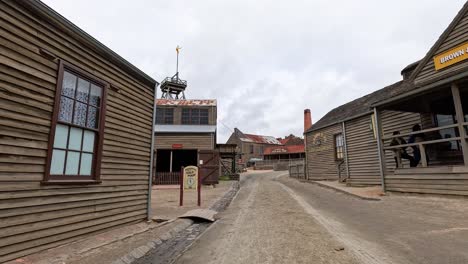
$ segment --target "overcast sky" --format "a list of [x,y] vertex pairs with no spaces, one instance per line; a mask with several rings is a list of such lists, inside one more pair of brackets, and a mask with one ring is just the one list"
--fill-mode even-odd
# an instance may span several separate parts
[[310,107],[314,122],[335,107],[400,80],[400,71],[407,65],[423,57],[464,4],[464,0],[421,0],[417,1],[399,0],[386,1],[366,0],[290,0],[286,1],[244,0],[179,1],[175,0],[99,0],[44,0],[48,5],[155,79],[159,81],[175,73],[175,46],[182,46],[180,62],[180,76],[188,81],[186,96],[190,99],[203,99],[214,98],[218,100],[218,142],[225,142],[235,126],[245,133],[269,135],[279,137],[290,134],[303,135],[303,110]]

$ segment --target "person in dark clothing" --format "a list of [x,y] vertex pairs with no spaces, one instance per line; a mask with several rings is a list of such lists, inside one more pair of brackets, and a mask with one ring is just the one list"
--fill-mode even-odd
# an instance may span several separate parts
[[[410,146],[413,150],[413,161],[410,160],[410,167],[417,167],[419,163],[421,160],[421,154],[420,150],[418,146]],[[409,144],[422,142],[425,141],[425,137],[424,133],[418,133],[410,135],[408,142]],[[413,126],[412,131],[416,132],[421,130],[421,125],[417,124]]]
[[[413,157],[409,155],[406,151],[405,147],[403,147],[399,148],[393,149],[394,153],[394,157],[396,165],[396,168],[399,168],[401,164],[401,159],[406,159],[410,161],[410,165],[414,161]],[[396,137],[394,138],[393,138],[390,144],[390,146],[395,146],[402,145],[406,144],[406,141],[401,137]],[[400,132],[398,131],[394,131],[392,136],[396,136],[400,134]]]

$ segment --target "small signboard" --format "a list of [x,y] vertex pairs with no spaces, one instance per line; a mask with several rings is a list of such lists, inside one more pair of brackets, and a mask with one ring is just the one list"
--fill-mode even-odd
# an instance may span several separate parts
[[184,189],[192,189],[197,190],[198,184],[198,167],[194,166],[187,166],[189,167],[185,167],[183,173],[183,181]]
[[184,190],[196,190],[197,192],[197,205],[201,207],[201,180],[199,172],[199,168],[196,166],[189,166],[187,167],[183,167],[181,168],[180,179],[180,200],[179,205],[183,207],[183,202]]
[[172,149],[183,149],[183,144],[172,144]]

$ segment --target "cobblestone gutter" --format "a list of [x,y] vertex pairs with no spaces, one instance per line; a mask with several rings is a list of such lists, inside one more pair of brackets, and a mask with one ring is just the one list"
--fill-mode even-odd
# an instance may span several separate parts
[[[177,219],[178,224],[167,233],[149,242],[145,245],[135,249],[128,254],[114,261],[113,264],[125,264],[156,263],[160,264],[167,263],[171,263],[193,243],[199,235],[203,233],[212,223],[206,222],[195,222],[190,219]],[[220,198],[213,203],[209,208],[219,213],[225,210],[229,205],[236,195],[240,187],[240,182],[233,182],[229,190]]]

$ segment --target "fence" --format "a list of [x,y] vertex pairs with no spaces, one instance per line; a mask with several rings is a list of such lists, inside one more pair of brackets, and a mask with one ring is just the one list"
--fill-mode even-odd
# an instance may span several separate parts
[[289,165],[289,176],[293,178],[306,180],[305,169],[305,163],[295,163]]
[[153,179],[153,184],[158,185],[179,185],[180,183],[180,172],[156,172],[155,176]]
[[258,169],[272,169],[276,171],[283,170],[288,170],[289,165],[300,164],[304,164],[304,159],[286,159],[282,160],[266,160],[256,161],[255,164],[255,168]]

